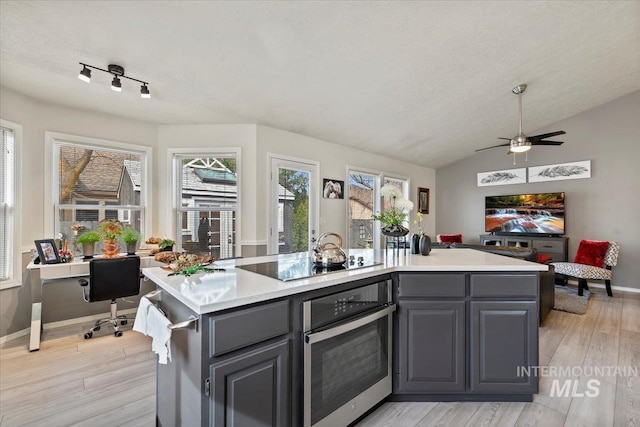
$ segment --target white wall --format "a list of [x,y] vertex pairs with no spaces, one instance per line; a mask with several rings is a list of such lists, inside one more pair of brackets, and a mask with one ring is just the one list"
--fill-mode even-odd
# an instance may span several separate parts
[[[44,228],[44,157],[45,131],[50,131],[154,147],[157,139],[157,125],[142,122],[85,110],[80,110],[43,102],[23,95],[0,86],[0,116],[4,119],[23,125],[22,166],[21,172],[22,188],[22,208],[24,216],[22,235],[22,247],[32,247],[34,240],[55,236],[46,236]],[[54,214],[50,208],[46,211]]]
[[170,149],[186,149],[190,148],[215,150],[221,148],[241,148],[241,196],[242,200],[241,225],[242,245],[254,245],[256,233],[256,212],[254,200],[256,199],[256,170],[254,166],[256,162],[256,125],[236,124],[233,125],[164,125],[158,127],[158,141],[154,161],[154,174],[152,191],[154,195],[154,213],[157,225],[154,231],[155,236],[175,236],[175,217],[171,208],[173,204],[171,187],[172,183],[171,158]]
[[[564,191],[566,195],[566,232],[569,239],[569,259],[573,260],[580,239],[615,240],[621,244],[619,264],[613,271],[612,285],[640,289],[640,222],[637,217],[640,210],[640,91],[529,133],[536,134],[563,129],[567,134],[552,139],[566,142],[560,147],[535,147],[530,150],[527,163],[520,154],[514,167],[512,156],[505,155],[506,149],[498,148],[481,152],[473,156],[437,170],[438,191],[436,195],[437,232],[462,232],[466,243],[479,243],[478,235],[484,231],[484,197],[492,195]],[[545,165],[591,159],[592,177],[587,179],[482,187],[476,187],[476,172]],[[486,141],[487,147],[497,142]]]
[[[147,146],[155,146],[157,139],[157,129],[156,125],[95,112],[70,108],[44,102],[28,97],[0,86],[0,118],[22,125],[23,129],[21,172],[19,179],[22,184],[22,248],[26,251],[34,247],[34,240],[50,237],[54,237],[44,230],[44,188],[45,184],[44,167],[44,155],[45,131],[50,131]],[[31,309],[31,289],[29,285],[29,274],[23,270],[22,275],[23,286],[0,291],[0,337],[29,327]],[[104,311],[94,305],[85,303],[80,295],[77,283],[70,286],[60,286],[55,289],[55,299],[59,302],[58,309],[71,304],[75,310],[73,317],[79,317]],[[49,298],[49,305],[43,314],[43,322],[63,320],[56,308],[56,303]],[[29,256],[25,254],[22,258],[25,267],[29,260]],[[53,209],[48,210],[53,216]]]
[[[267,159],[268,153],[290,156],[320,162],[319,178],[321,183],[323,178],[339,179],[347,182],[346,169],[350,166],[376,170],[410,179],[410,198],[417,206],[417,187],[426,187],[435,193],[435,170],[405,162],[301,135],[264,126],[257,126],[257,160],[256,168],[258,177],[267,177],[270,166]],[[347,239],[347,200],[324,199],[320,198],[320,232],[336,232]],[[261,212],[268,212],[268,189],[269,183],[259,179],[256,204]],[[257,221],[257,240],[267,240],[268,220],[266,216],[261,220]],[[431,210],[432,214],[425,216],[423,226],[428,234],[435,236],[435,210]]]

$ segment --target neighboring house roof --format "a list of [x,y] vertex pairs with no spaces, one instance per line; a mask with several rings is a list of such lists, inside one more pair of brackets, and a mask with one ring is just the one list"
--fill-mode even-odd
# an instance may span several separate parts
[[124,165],[130,177],[136,191],[140,191],[141,185],[141,162],[133,160],[125,159],[124,161]]
[[[74,190],[76,197],[99,198],[117,198],[122,184],[124,169],[124,162],[132,157],[130,154],[106,151],[102,151],[94,150],[94,153],[87,167],[81,173]],[[61,160],[68,163],[71,168],[77,163],[84,153],[84,149],[75,147],[66,146],[62,146],[60,152]]]

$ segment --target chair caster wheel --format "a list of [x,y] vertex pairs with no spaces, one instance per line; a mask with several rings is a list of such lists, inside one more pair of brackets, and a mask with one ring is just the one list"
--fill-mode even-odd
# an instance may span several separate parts
[[121,323],[119,324],[123,325],[127,325],[128,321],[127,320],[123,320],[119,322]]
[[88,339],[92,338],[92,332],[89,332],[84,334],[84,339]]
[[114,333],[115,337],[121,337],[123,333],[121,332],[123,331],[115,331]]
[[99,331],[101,327],[100,326],[96,326],[92,329],[95,331]]

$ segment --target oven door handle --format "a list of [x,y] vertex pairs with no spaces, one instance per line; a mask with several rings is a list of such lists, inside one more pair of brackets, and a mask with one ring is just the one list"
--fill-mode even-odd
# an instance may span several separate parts
[[306,334],[305,333],[304,340],[306,344],[311,344],[323,341],[336,336],[340,335],[358,328],[389,315],[396,310],[396,303],[389,303],[382,309],[368,315],[346,323],[336,327],[318,332]]

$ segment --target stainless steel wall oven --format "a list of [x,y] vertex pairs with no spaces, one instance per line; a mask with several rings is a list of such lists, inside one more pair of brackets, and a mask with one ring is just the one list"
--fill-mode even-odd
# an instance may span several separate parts
[[386,280],[303,302],[304,356],[304,426],[345,426],[359,417],[391,393],[392,315],[396,308],[391,297],[391,280]]

